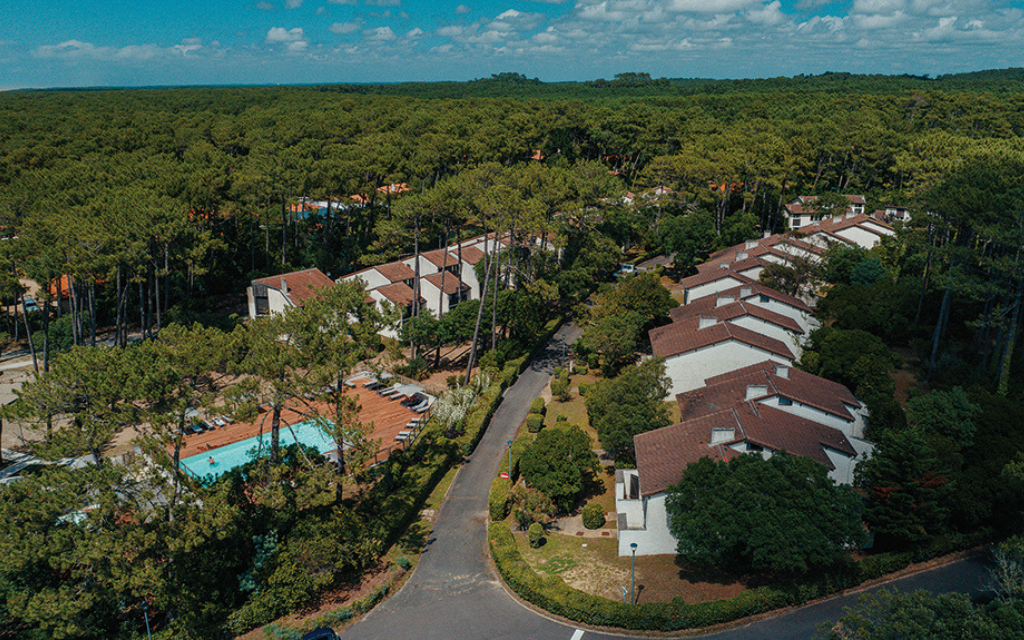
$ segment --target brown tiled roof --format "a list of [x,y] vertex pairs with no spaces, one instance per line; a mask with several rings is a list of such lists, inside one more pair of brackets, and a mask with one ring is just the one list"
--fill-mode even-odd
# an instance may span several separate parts
[[[402,306],[408,306],[412,305],[414,298],[414,290],[403,282],[397,282],[372,289],[378,292],[388,300],[393,303]],[[424,305],[426,301],[421,296],[420,303]]]
[[735,340],[791,360],[796,358],[787,345],[780,341],[728,322],[717,322],[713,325],[700,329],[699,325],[700,317],[690,317],[677,322],[650,330],[649,335],[654,356],[670,357],[692,351],[696,349],[731,340]]
[[756,281],[741,274],[735,272],[731,269],[718,267],[720,268],[713,269],[684,278],[680,282],[684,289],[689,289],[725,278],[730,277],[742,283],[753,283]]
[[255,280],[253,282],[278,290],[282,290],[282,278],[287,285],[288,290],[285,295],[295,306],[302,306],[306,300],[318,297],[314,290],[335,285],[333,281],[317,268],[299,271],[267,277]]
[[449,251],[445,251],[445,249],[439,249],[427,252],[421,252],[420,256],[435,265],[440,269],[442,268],[455,266],[458,262],[458,258]]
[[375,269],[392,283],[397,283],[414,278],[415,274],[412,268],[401,262],[392,262],[376,266]]
[[679,481],[687,465],[708,456],[714,460],[729,460],[742,454],[722,444],[710,445],[712,428],[740,428],[732,413],[719,412],[719,414],[672,425],[635,436],[634,443],[641,493],[645,497],[662,492]]
[[[475,246],[471,246],[469,247],[463,247],[461,252],[462,260],[472,265],[477,264],[485,255],[482,250]],[[453,255],[458,256],[458,248],[456,247],[453,251]]]
[[470,287],[464,283],[460,282],[458,277],[451,273],[442,273],[438,273],[429,275],[423,278],[439,289],[442,287],[442,276],[444,288],[443,293],[448,295],[456,293],[460,290],[466,290]]
[[781,327],[798,334],[806,333],[796,321],[789,317],[753,304],[749,304],[739,300],[718,306],[717,299],[724,297],[731,297],[720,294],[702,297],[690,304],[680,306],[670,310],[669,315],[673,322],[678,322],[690,317],[699,316],[707,316],[717,318],[721,321],[731,320],[744,315],[749,315]]
[[[744,402],[730,409],[710,414],[635,436],[634,443],[642,496],[646,497],[662,492],[678,481],[687,465],[704,457],[720,460],[728,460],[740,454],[726,445],[744,443],[755,444],[772,451],[785,451],[791,454],[810,458],[833,470],[834,466],[827,456],[825,449],[831,449],[851,457],[858,455],[843,432],[767,406]],[[712,433],[715,428],[734,430],[733,440],[711,446]]]
[[[808,313],[814,312],[807,304],[795,297],[781,292],[756,282],[753,283],[740,285],[727,289],[721,291],[711,296],[705,296],[713,299],[721,296],[740,298],[742,290],[749,288],[752,292],[743,298],[749,298],[755,295],[759,296],[763,295]],[[704,299],[700,298],[689,305]]]
[[776,375],[776,362],[765,361],[726,373],[705,379],[706,386],[679,394],[676,398],[683,420],[729,408],[746,400],[746,393],[748,385],[760,385],[766,387],[766,393],[758,398],[781,396],[802,404],[813,407],[847,421],[853,422],[854,418],[848,407],[861,407],[862,405],[845,386],[788,366],[786,378]]

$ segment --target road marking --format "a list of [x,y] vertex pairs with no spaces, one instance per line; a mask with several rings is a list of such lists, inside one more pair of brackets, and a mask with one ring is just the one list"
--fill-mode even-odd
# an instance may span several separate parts
[[579,629],[576,629],[570,640],[579,640],[583,637],[584,633],[584,631]]

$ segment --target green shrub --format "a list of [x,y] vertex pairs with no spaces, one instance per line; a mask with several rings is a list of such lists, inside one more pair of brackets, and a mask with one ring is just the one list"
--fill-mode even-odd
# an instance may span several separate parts
[[553,377],[556,379],[561,378],[564,373],[565,373],[565,369],[564,368],[560,366],[556,366],[554,369],[553,373]]
[[578,392],[581,397],[585,397],[589,391],[592,385],[587,382],[580,382],[578,386]]
[[538,414],[542,416],[545,415],[546,411],[545,403],[543,399],[538,397],[534,399],[531,403],[529,410],[529,414]]
[[582,511],[582,523],[588,529],[599,529],[603,527],[605,523],[605,512],[603,506],[595,502],[591,502],[584,507]]
[[597,369],[600,365],[600,359],[599,354],[592,353],[587,356],[587,362],[589,369]]
[[489,517],[492,522],[499,522],[504,520],[508,517],[509,507],[510,487],[511,481],[507,479],[499,478],[495,478],[492,482],[488,501]]
[[551,382],[551,389],[553,396],[561,402],[568,402],[571,398],[570,387],[568,381],[561,379],[553,379]]
[[314,619],[311,629],[323,627],[336,627],[349,620],[355,615],[350,607],[345,607],[321,615]]
[[270,640],[299,640],[302,634],[299,630],[284,627],[275,623],[271,623],[262,628],[263,634]]
[[535,522],[529,525],[528,532],[529,543],[532,548],[537,548],[541,545],[544,538],[544,530],[542,524]]
[[539,433],[543,427],[543,416],[538,414],[529,414],[526,419],[526,424],[527,428],[530,433]]
[[397,558],[395,562],[398,566],[404,570],[408,570],[412,567],[411,562],[407,557],[402,556],[402,557]]
[[589,371],[587,364],[576,362],[573,367],[573,373],[576,375],[586,375]]
[[423,357],[418,357],[409,360],[405,365],[396,368],[397,373],[418,380],[425,378],[429,368],[427,361]]
[[567,416],[563,415],[558,415],[556,418],[556,423],[562,423],[567,422]]
[[371,610],[375,606],[386,596],[389,590],[389,585],[383,585],[367,596],[353,602],[352,607],[353,611],[358,614],[364,613]]

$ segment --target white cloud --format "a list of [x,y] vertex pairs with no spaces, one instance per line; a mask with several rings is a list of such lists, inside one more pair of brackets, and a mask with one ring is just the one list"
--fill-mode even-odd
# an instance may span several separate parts
[[[75,39],[65,41],[55,45],[41,45],[31,52],[33,57],[41,59],[86,60],[100,61],[138,62],[185,57],[194,52],[205,52],[210,49],[204,46],[200,38],[189,38],[183,40],[178,44],[167,47],[161,47],[155,44],[128,45],[123,47],[97,46],[91,43]],[[216,47],[216,42],[210,44]]]
[[287,29],[280,27],[274,27],[269,29],[265,38],[265,43],[272,45],[284,45],[288,51],[297,52],[305,50],[309,43],[305,36],[302,28]]
[[383,7],[392,7],[401,5],[401,0],[365,0],[365,4],[368,6]]
[[774,1],[756,10],[751,10],[746,13],[746,17],[750,22],[764,26],[776,26],[784,23],[787,19],[781,10],[781,1],[775,0]]
[[675,11],[693,13],[710,13],[714,14],[731,13],[754,8],[760,5],[759,0],[673,0],[669,3],[668,10]]
[[352,21],[350,22],[344,22],[334,23],[329,27],[329,31],[335,34],[341,35],[353,33],[359,31],[363,25],[358,21]]
[[455,12],[458,15],[462,15],[469,14],[472,10],[470,7],[464,4],[461,4],[456,7]]
[[356,5],[358,1],[354,0],[328,0],[331,4],[346,5]]
[[293,9],[300,8],[305,0],[286,0],[286,8]]
[[409,31],[405,35],[405,39],[418,39],[424,36],[426,34],[421,29],[417,27]]
[[460,35],[464,32],[464,27],[457,25],[450,25],[438,28],[435,32],[436,35],[443,37],[456,37]]
[[273,4],[264,0],[262,0],[256,4],[257,9],[264,11],[273,11],[275,8]]
[[397,37],[391,29],[391,28],[385,26],[367,30],[362,33],[367,40],[373,41],[386,42],[395,40]]

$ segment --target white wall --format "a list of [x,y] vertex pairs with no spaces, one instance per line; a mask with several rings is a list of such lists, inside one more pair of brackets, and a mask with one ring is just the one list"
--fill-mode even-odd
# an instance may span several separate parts
[[880,235],[873,233],[856,226],[852,226],[836,231],[835,234],[847,239],[865,249],[869,249],[880,242]]
[[794,401],[791,405],[780,405],[777,395],[760,401],[758,403],[776,408],[787,413],[801,417],[811,421],[840,431],[848,437],[863,437],[863,420],[844,420],[833,414],[825,412],[814,407]]
[[341,278],[341,281],[352,282],[360,278],[364,283],[365,289],[369,290],[378,287],[386,285],[392,282],[375,269],[370,269],[354,274],[350,274]]
[[756,305],[792,319],[807,333],[809,333],[820,326],[820,323],[810,314],[798,308],[777,300],[775,298],[767,297],[767,301],[762,301],[760,294],[754,292],[753,295],[743,298],[744,302]]
[[835,468],[829,473],[829,477],[839,484],[852,484],[855,478],[855,467],[859,462],[870,458],[874,445],[869,442],[855,438],[849,438],[850,443],[857,453],[855,458],[828,448],[823,448]]
[[778,325],[750,315],[743,315],[729,320],[730,323],[746,328],[757,333],[780,341],[790,347],[797,359],[799,359],[802,353],[802,348],[801,343],[803,336]]
[[697,299],[715,294],[742,284],[739,280],[731,277],[725,277],[714,281],[695,286],[685,290],[685,297],[686,303],[690,303]]
[[704,386],[704,380],[709,377],[726,373],[761,362],[767,359],[784,364],[792,365],[792,360],[767,351],[762,350],[734,340],[730,340],[665,359],[666,373],[671,382],[668,398],[673,398],[677,394]]
[[669,531],[667,521],[667,513],[665,507],[666,493],[661,493],[642,500],[636,500],[632,502],[642,503],[645,514],[645,522],[643,528],[618,530],[618,555],[628,557],[632,555],[630,544],[635,542],[637,546],[636,556],[661,555],[676,555],[677,541]]

